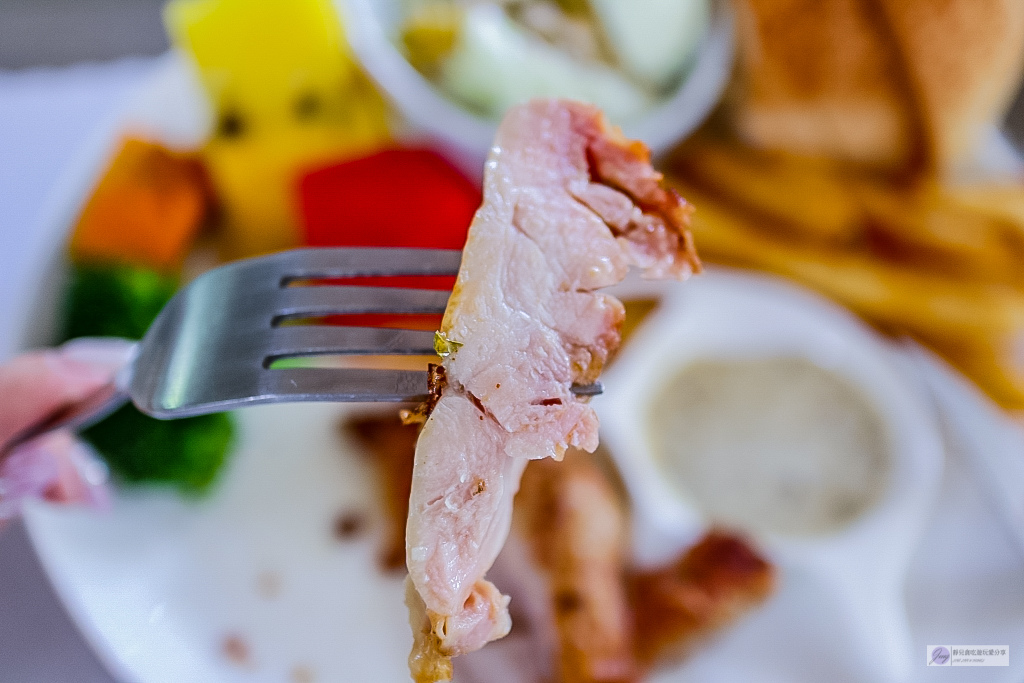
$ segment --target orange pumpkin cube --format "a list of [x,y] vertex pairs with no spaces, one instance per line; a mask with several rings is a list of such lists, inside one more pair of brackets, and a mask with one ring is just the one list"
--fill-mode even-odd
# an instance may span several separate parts
[[168,271],[179,267],[206,216],[209,202],[206,182],[202,167],[196,160],[173,152],[159,145],[139,139],[126,138],[84,208],[72,236],[70,248],[73,260],[80,262],[124,263]]

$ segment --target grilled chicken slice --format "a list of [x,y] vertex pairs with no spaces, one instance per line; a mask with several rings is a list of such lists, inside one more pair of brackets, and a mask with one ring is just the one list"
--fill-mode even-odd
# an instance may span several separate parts
[[763,602],[772,592],[776,584],[775,567],[762,557],[740,536],[713,529],[672,564],[656,570],[633,573],[627,579],[634,619],[636,657],[643,666],[650,666],[662,659],[683,657],[699,642],[737,619]]
[[550,671],[548,678],[563,683],[636,683],[642,673],[634,658],[632,617],[626,588],[627,514],[622,500],[606,474],[591,455],[570,448],[561,464],[546,459],[529,463],[524,475],[521,489],[516,498],[513,529],[508,546],[498,561],[502,579],[508,576],[507,586],[528,616],[536,651],[549,653]]
[[513,531],[495,569],[527,616],[533,640],[533,652],[547,664],[544,679],[564,683],[635,683],[645,678],[646,672],[665,659],[676,659],[692,651],[698,643],[732,623],[765,600],[775,585],[775,569],[742,537],[714,529],[668,565],[655,569],[638,570],[627,567],[627,511],[599,457],[570,450],[563,463],[539,460],[528,465],[515,504]]
[[592,106],[560,100],[541,100],[511,109],[500,127],[485,169],[484,200],[471,225],[458,278],[437,339],[445,377],[417,444],[406,539],[410,606],[417,643],[409,661],[416,681],[443,680],[445,658],[477,649],[509,632],[507,599],[483,578],[504,543],[509,530],[513,497],[529,459],[560,458],[570,445],[592,452],[598,444],[598,421],[592,408],[569,390],[574,383],[592,383],[619,342],[624,309],[618,300],[595,291],[623,280],[630,266],[641,267],[647,277],[683,279],[700,268],[687,227],[692,207],[663,185],[643,144],[627,140]]

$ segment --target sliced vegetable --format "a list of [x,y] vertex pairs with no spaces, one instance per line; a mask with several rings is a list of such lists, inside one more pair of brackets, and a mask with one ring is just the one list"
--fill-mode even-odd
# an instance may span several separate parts
[[295,246],[301,241],[295,193],[298,179],[307,168],[331,161],[365,155],[389,141],[386,104],[357,64],[343,38],[339,18],[331,0],[173,0],[165,9],[165,20],[174,42],[194,58],[204,85],[217,110],[218,124],[203,154],[225,216],[220,236],[223,258],[239,258]]
[[455,47],[442,66],[441,82],[446,91],[487,115],[499,116],[511,106],[536,97],[562,97],[581,100],[597,105],[614,121],[624,122],[649,107],[653,98],[613,68],[599,62],[576,60],[514,22],[498,5],[480,4],[469,8]]
[[710,0],[589,0],[594,12],[602,26],[614,53],[625,70],[643,82],[657,88],[667,88],[678,78],[708,27],[710,19]]
[[473,216],[481,201],[480,190],[439,154],[429,149],[388,149],[363,158],[318,169],[304,176],[300,183],[300,197],[307,245],[312,246],[393,246],[462,249]]

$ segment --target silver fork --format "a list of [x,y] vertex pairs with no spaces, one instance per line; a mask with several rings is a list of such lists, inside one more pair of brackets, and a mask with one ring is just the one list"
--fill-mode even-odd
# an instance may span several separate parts
[[[282,325],[283,321],[349,314],[442,314],[449,298],[449,291],[349,285],[294,286],[300,281],[385,276],[456,276],[462,255],[460,251],[398,248],[322,248],[296,250],[230,263],[203,274],[173,297],[132,352],[130,361],[113,382],[81,401],[64,407],[23,431],[0,449],[0,458],[20,444],[59,428],[84,429],[130,400],[144,413],[162,419],[187,417],[265,403],[312,401],[331,402],[420,402],[427,398],[427,371],[417,370],[346,368],[270,368],[275,359],[329,355],[434,355],[434,332],[404,329],[315,325]],[[595,395],[602,391],[600,383],[572,386],[576,395]]]

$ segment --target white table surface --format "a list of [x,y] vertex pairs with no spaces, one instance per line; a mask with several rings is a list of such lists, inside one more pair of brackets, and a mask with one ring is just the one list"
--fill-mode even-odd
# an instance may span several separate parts
[[[9,321],[18,318],[33,299],[26,280],[36,266],[31,256],[40,252],[40,242],[53,239],[43,229],[48,198],[61,171],[78,156],[95,130],[111,119],[128,96],[155,67],[154,59],[131,59],[101,64],[81,64],[66,68],[0,71],[0,362],[12,354],[18,341],[8,334]],[[37,560],[23,527],[17,522],[0,532],[0,683],[114,683],[77,632],[53,592]]]

